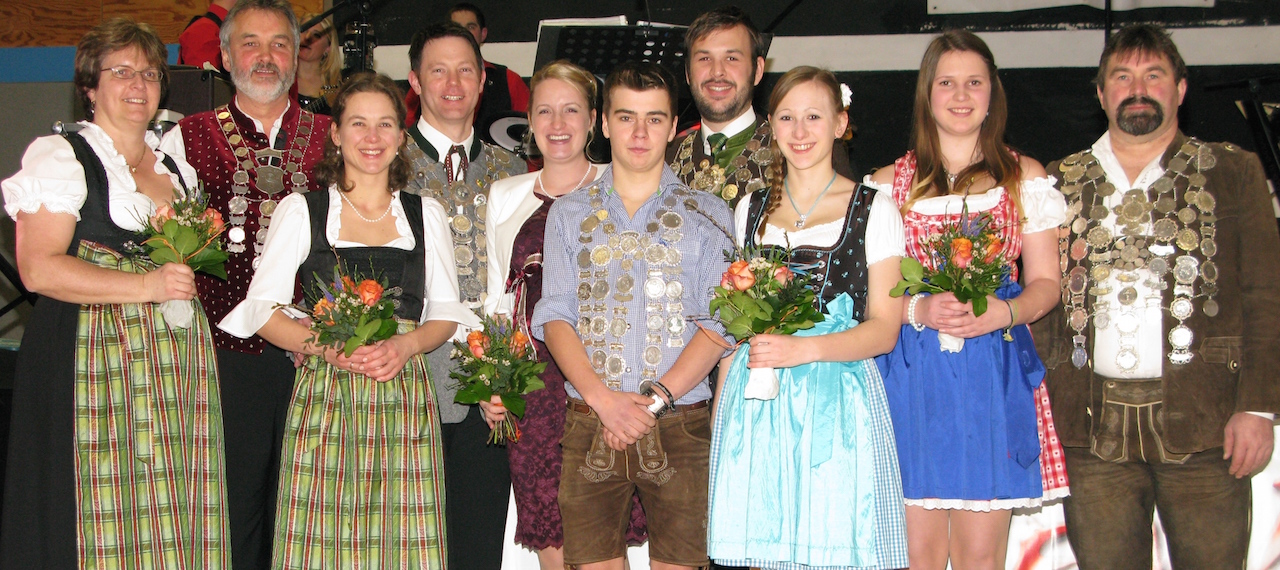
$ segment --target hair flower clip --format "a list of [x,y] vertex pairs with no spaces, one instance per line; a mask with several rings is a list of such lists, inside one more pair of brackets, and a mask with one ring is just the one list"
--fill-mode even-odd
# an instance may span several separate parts
[[852,98],[852,91],[846,84],[842,83],[840,84],[841,98],[842,104],[845,109],[849,108],[851,104]]

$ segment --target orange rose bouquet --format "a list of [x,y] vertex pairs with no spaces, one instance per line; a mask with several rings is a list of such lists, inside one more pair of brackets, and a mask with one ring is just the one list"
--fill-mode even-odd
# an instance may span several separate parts
[[482,317],[482,329],[469,332],[465,343],[454,341],[455,348],[451,356],[460,361],[460,368],[450,373],[451,378],[457,380],[459,389],[455,396],[455,402],[467,405],[489,400],[496,394],[509,414],[490,431],[489,443],[502,444],[507,441],[516,442],[521,438],[517,419],[523,417],[526,406],[524,395],[545,387],[539,375],[546,369],[546,363],[539,362],[533,344],[526,331],[516,327],[508,316],[499,314],[491,317]]
[[[143,232],[146,237],[139,249],[152,261],[159,265],[167,263],[182,263],[195,270],[226,280],[225,263],[229,257],[222,249],[221,236],[226,227],[220,212],[207,206],[207,196],[197,188],[185,197],[175,189],[174,198],[170,204],[157,207],[156,212],[143,225]],[[160,310],[167,324],[189,329],[194,313],[191,302],[172,300],[161,304]]]
[[370,278],[348,273],[340,262],[334,267],[332,279],[327,281],[316,275],[313,291],[307,292],[307,306],[293,307],[310,316],[314,343],[319,346],[333,347],[349,357],[357,348],[390,338],[396,333],[398,326],[394,316],[396,301],[389,297],[399,293],[398,289],[387,290],[386,285],[375,277]]
[[[908,294],[952,292],[960,302],[971,302],[975,316],[981,316],[987,309],[987,297],[995,292],[1010,276],[1012,264],[1003,256],[1003,244],[988,212],[969,215],[966,207],[959,222],[944,225],[941,231],[924,239],[924,248],[929,254],[930,268],[908,256],[901,260],[902,280],[892,289],[891,295],[897,297]],[[958,352],[963,346],[963,339],[940,334],[940,343],[945,351]]]
[[[726,332],[735,337],[739,345],[758,334],[788,334],[811,328],[824,319],[824,315],[814,307],[815,293],[810,286],[808,274],[794,269],[790,266],[789,254],[785,250],[769,252],[740,249],[725,254],[731,264],[722,277],[720,285],[714,289],[709,309],[726,328]],[[777,396],[779,386],[775,371],[771,368],[752,368],[745,394],[750,399],[771,399]]]

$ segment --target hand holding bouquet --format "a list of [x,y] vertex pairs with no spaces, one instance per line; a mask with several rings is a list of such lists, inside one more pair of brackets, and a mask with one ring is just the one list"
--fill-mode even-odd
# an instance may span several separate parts
[[[735,337],[740,344],[759,334],[789,334],[812,327],[825,318],[814,306],[815,293],[809,285],[809,275],[795,272],[789,265],[789,252],[776,250],[772,253],[740,249],[725,254],[731,264],[722,277],[721,284],[715,288],[708,308],[726,327],[726,331]],[[776,372],[771,368],[756,368],[751,370],[745,393],[746,397],[756,399],[772,399],[777,396],[779,388]]]
[[455,402],[468,405],[490,400],[495,394],[509,413],[493,427],[488,439],[489,443],[503,444],[507,441],[517,442],[521,435],[515,419],[522,417],[526,406],[524,395],[545,387],[539,376],[546,368],[546,363],[538,361],[532,342],[525,331],[518,329],[507,315],[497,315],[490,317],[482,317],[482,328],[468,333],[466,344],[456,341],[452,357],[460,360],[460,369],[449,375],[458,382],[459,390],[455,396]]
[[[959,222],[945,225],[940,232],[932,235],[924,241],[925,250],[929,252],[929,267],[910,257],[904,257],[901,262],[902,279],[889,293],[895,297],[910,294],[952,292],[958,301],[972,303],[974,316],[981,316],[987,310],[988,296],[993,294],[1011,274],[1011,264],[1003,255],[1003,243],[992,224],[990,213],[984,212],[970,216],[965,209]],[[942,351],[959,352],[963,347],[964,339],[942,333],[938,333]]]
[[[148,237],[142,244],[142,249],[155,264],[178,263],[185,264],[195,271],[202,272],[226,280],[224,264],[228,257],[222,249],[219,237],[226,228],[220,213],[207,206],[207,196],[198,190],[193,191],[189,197],[184,197],[175,190],[175,196],[171,204],[158,206],[155,213],[144,225],[143,233]],[[167,324],[183,328],[189,328],[195,311],[189,301],[170,300],[161,304],[161,312]]]
[[347,358],[360,347],[391,338],[397,331],[397,323],[394,316],[396,302],[388,297],[398,290],[387,291],[386,284],[377,279],[347,273],[340,262],[334,267],[332,280],[327,282],[316,276],[314,288],[306,295],[309,307],[293,307],[310,316],[314,345],[340,350]]

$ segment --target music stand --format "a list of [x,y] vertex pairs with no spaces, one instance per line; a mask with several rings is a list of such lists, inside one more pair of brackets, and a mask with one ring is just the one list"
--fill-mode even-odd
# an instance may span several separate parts
[[583,67],[602,80],[620,63],[630,61],[645,61],[660,65],[679,78],[684,78],[684,53],[683,38],[687,26],[662,27],[646,26],[543,26],[540,30],[535,61],[535,70],[555,60],[564,59]]

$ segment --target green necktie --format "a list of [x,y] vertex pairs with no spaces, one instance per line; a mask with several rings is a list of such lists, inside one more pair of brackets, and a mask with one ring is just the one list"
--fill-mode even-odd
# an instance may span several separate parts
[[727,136],[721,133],[715,133],[707,136],[707,141],[712,151],[712,156],[715,163],[720,164],[722,167],[726,165],[721,164],[724,152],[729,139]]

